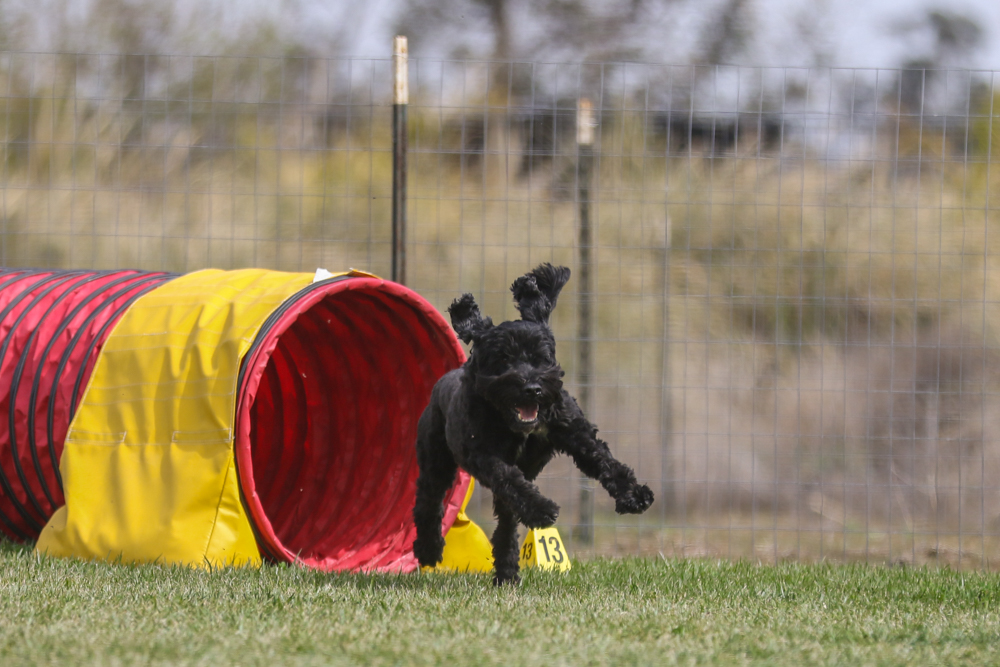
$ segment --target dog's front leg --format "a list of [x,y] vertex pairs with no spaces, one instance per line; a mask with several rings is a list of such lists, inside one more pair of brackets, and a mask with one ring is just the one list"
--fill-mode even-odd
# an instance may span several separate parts
[[653,494],[649,487],[638,482],[633,471],[630,467],[614,458],[605,442],[596,437],[597,431],[596,427],[581,416],[570,421],[568,425],[551,429],[549,433],[549,439],[554,448],[571,456],[579,469],[587,476],[597,480],[616,501],[616,512],[620,514],[636,514],[644,512],[653,502]]
[[488,455],[468,457],[463,467],[474,477],[485,486],[511,510],[515,517],[530,528],[541,528],[553,525],[558,517],[559,507],[556,503],[542,495],[537,487],[526,479],[522,471],[516,467],[506,463],[497,457]]
[[498,586],[509,583],[516,584],[520,583],[518,558],[519,552],[517,526],[517,518],[513,510],[498,495],[494,494],[494,512],[497,519],[497,525],[492,538],[492,544],[495,572],[493,583]]
[[443,430],[443,421],[433,405],[425,410],[418,423],[417,454],[419,469],[413,515],[417,533],[413,546],[413,552],[421,566],[432,567],[442,560],[445,541],[442,532],[442,523],[444,516],[443,500],[454,482],[458,466],[447,447]]

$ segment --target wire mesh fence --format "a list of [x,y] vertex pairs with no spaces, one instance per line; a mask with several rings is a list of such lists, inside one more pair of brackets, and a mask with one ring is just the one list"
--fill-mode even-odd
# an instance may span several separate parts
[[[512,279],[545,260],[576,270],[552,321],[568,383],[616,453],[658,492],[653,508],[640,517],[617,517],[610,500],[561,459],[549,465],[539,484],[563,507],[559,523],[573,555],[650,553],[737,558],[935,563],[992,568],[1000,538],[1000,387],[997,302],[1000,272],[991,258],[1000,239],[1000,93],[996,72],[770,68],[440,61],[410,61],[407,283],[440,308],[468,290],[495,320],[516,317],[508,289]],[[0,261],[8,266],[173,270],[257,266],[285,270],[353,267],[389,276],[392,208],[391,60],[4,53],[0,55],[0,119],[3,141]],[[578,110],[585,98],[592,106],[592,143],[578,144]],[[480,490],[471,507],[477,521],[491,524],[489,496]]]

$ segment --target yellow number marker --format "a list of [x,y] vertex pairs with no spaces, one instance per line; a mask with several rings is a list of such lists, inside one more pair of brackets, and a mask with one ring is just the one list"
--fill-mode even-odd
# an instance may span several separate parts
[[537,567],[538,568],[563,572],[571,569],[571,563],[558,531],[555,527],[529,530],[521,546],[519,564],[521,568]]

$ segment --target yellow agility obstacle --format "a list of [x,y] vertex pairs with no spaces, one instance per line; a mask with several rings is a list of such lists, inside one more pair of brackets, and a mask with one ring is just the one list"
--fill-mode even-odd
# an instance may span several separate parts
[[[50,554],[196,565],[250,564],[268,560],[296,562],[315,568],[408,571],[417,567],[410,551],[414,532],[410,515],[417,469],[413,445],[416,423],[436,378],[464,361],[464,353],[443,317],[428,303],[408,288],[359,272],[317,276],[259,270],[201,271],[183,276],[122,272],[0,270],[0,331],[4,332],[0,377],[0,405],[12,427],[0,435],[0,530],[18,541],[38,538],[36,549]],[[442,530],[452,527],[470,480],[462,474],[450,496]]]

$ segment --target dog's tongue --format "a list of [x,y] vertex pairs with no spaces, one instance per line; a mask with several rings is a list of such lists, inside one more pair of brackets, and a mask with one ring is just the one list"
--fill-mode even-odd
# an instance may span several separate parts
[[520,420],[526,422],[534,421],[537,417],[538,411],[538,405],[531,405],[529,406],[518,406],[517,408]]

